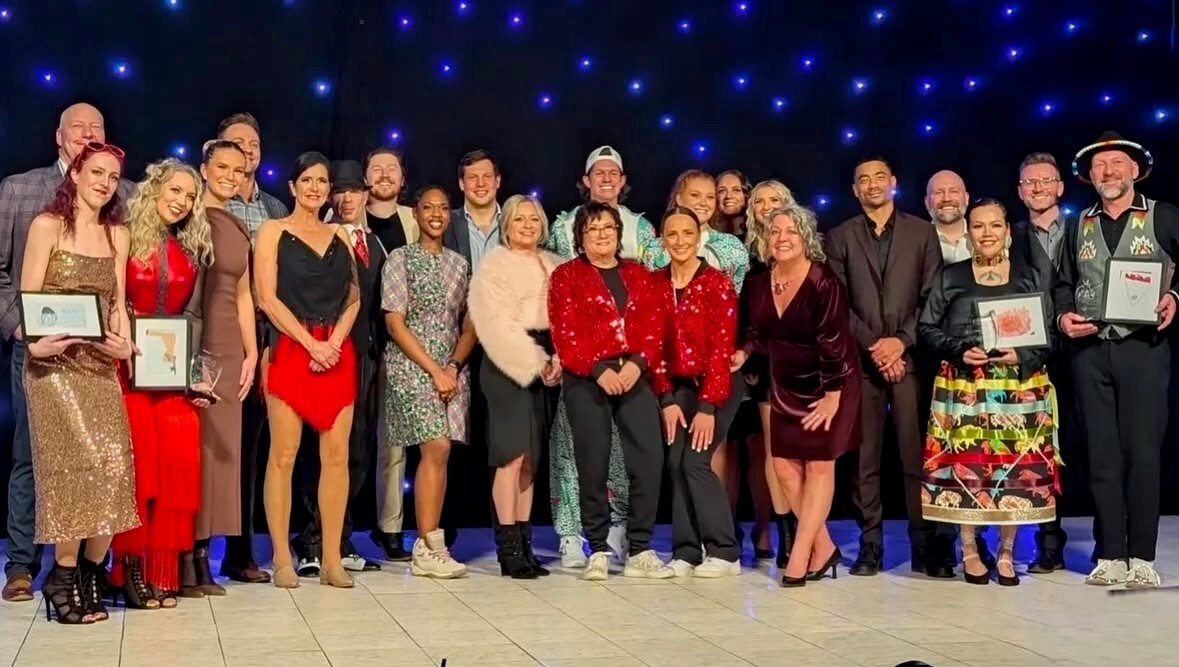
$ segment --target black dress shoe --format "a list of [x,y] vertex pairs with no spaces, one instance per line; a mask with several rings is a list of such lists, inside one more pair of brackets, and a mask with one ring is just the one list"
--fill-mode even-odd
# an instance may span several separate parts
[[954,565],[952,561],[941,559],[926,562],[924,571],[926,575],[932,578],[937,578],[948,579],[955,578]]
[[405,550],[401,533],[385,533],[379,530],[374,530],[370,532],[370,537],[377,546],[381,548],[387,560],[393,562],[407,562],[412,560],[412,554]]
[[1065,566],[1062,554],[1054,550],[1042,550],[1037,553],[1036,559],[1027,568],[1028,572],[1038,574],[1052,572],[1065,569]]
[[855,561],[849,570],[849,574],[856,576],[874,576],[879,573],[882,566],[883,554],[883,548],[879,545],[870,543],[861,545],[859,553]]

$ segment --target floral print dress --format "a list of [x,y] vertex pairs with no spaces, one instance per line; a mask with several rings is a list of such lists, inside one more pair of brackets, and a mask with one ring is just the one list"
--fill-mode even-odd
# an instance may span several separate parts
[[[434,254],[416,243],[391,251],[382,269],[381,300],[383,311],[406,314],[406,324],[431,357],[442,367],[447,364],[459,338],[465,313],[468,284],[467,262],[462,256],[448,249]],[[466,440],[471,396],[469,370],[465,367],[458,377],[459,391],[448,404],[439,399],[429,374],[405,355],[395,342],[389,340],[386,352],[385,431],[388,445],[405,447],[443,438],[462,443]]]

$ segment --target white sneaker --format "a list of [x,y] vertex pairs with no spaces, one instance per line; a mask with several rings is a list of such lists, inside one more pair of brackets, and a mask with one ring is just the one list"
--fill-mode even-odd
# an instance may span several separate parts
[[718,578],[732,576],[739,576],[741,573],[741,565],[739,561],[726,561],[719,558],[711,557],[707,557],[701,565],[695,568],[695,576],[701,578]]
[[1122,560],[1099,559],[1097,565],[1085,579],[1085,584],[1101,586],[1108,586],[1127,583],[1128,570],[1126,562]]
[[607,581],[609,572],[609,554],[606,552],[594,552],[589,558],[581,579],[588,581]]
[[577,535],[563,536],[560,541],[560,551],[562,567],[573,569],[586,567],[587,562],[583,546],[583,539]]
[[676,572],[662,561],[655,551],[650,549],[629,557],[623,571],[623,576],[635,578],[646,578],[661,579],[672,578],[676,576]]
[[1133,589],[1150,588],[1157,588],[1161,586],[1161,577],[1153,567],[1153,562],[1135,558],[1132,558],[1125,584],[1127,588]]
[[444,530],[437,529],[415,540],[412,551],[411,573],[415,576],[420,576],[444,579],[457,578],[465,576],[467,572],[466,566],[452,558],[445,544]]
[[621,564],[625,564],[628,557],[629,544],[626,535],[626,524],[620,525],[612,525],[609,530],[607,538],[607,545],[614,553],[615,559]]
[[363,572],[367,562],[365,559],[357,554],[349,554],[342,557],[341,562],[345,570],[353,572]]
[[321,565],[320,560],[314,556],[309,558],[300,558],[296,571],[299,577],[316,577],[320,574]]
[[681,559],[673,559],[666,565],[674,571],[676,577],[683,578],[693,576],[696,567],[690,563]]

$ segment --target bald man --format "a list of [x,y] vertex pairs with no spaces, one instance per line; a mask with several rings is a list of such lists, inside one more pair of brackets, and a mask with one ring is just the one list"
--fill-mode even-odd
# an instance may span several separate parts
[[969,197],[964,181],[956,172],[943,170],[934,174],[927,183],[925,202],[927,210],[936,228],[944,263],[948,264],[972,258],[972,250],[967,233],[965,214]]
[[[35,514],[34,503],[34,484],[23,377],[23,369],[26,348],[19,330],[18,294],[24,253],[28,230],[34,216],[43,210],[64,178],[69,165],[89,141],[106,142],[104,118],[98,109],[88,103],[75,103],[62,112],[56,132],[57,159],[53,165],[13,175],[0,181],[0,335],[5,343],[13,341],[10,378],[14,421],[13,464],[8,489],[8,498],[6,582],[1,595],[6,602],[32,601],[31,586],[40,569],[41,547],[33,543]],[[124,203],[134,186],[124,179],[119,188],[119,196]]]

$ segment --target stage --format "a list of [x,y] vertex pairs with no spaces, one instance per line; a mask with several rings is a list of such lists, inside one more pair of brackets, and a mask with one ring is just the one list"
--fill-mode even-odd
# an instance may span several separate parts
[[[355,590],[336,590],[304,578],[302,587],[290,592],[267,585],[230,585],[228,597],[180,601],[179,609],[125,612],[113,608],[110,621],[82,628],[47,622],[39,593],[35,603],[0,603],[0,661],[21,666],[83,664],[88,667],[277,666],[419,667],[447,662],[447,667],[538,665],[571,667],[598,663],[612,667],[669,666],[891,667],[906,660],[922,660],[934,667],[1105,667],[1115,665],[1179,665],[1179,653],[1172,644],[1177,597],[1168,591],[1116,595],[1082,584],[1092,544],[1088,518],[1065,520],[1070,536],[1067,572],[1023,577],[1020,587],[970,586],[960,580],[933,580],[909,572],[903,522],[887,522],[887,572],[874,578],[850,577],[842,567],[838,578],[787,591],[778,587],[772,568],[746,569],[740,578],[713,580],[630,580],[618,574],[603,584],[579,581],[575,572],[554,567],[553,576],[533,581],[515,581],[497,576],[490,530],[463,529],[455,553],[472,568],[465,580],[437,581],[411,577],[405,564],[384,564],[381,572],[360,574]],[[1179,517],[1163,517],[1157,568],[1167,583],[1179,584]],[[852,522],[836,522],[832,530],[846,553],[854,552],[857,532]],[[1032,529],[1024,529],[1018,544],[1019,572],[1031,555]],[[554,557],[555,538],[542,527],[535,533],[544,556]],[[670,527],[660,525],[656,547],[666,555]],[[376,552],[366,536],[357,536],[358,547],[368,555]]]

